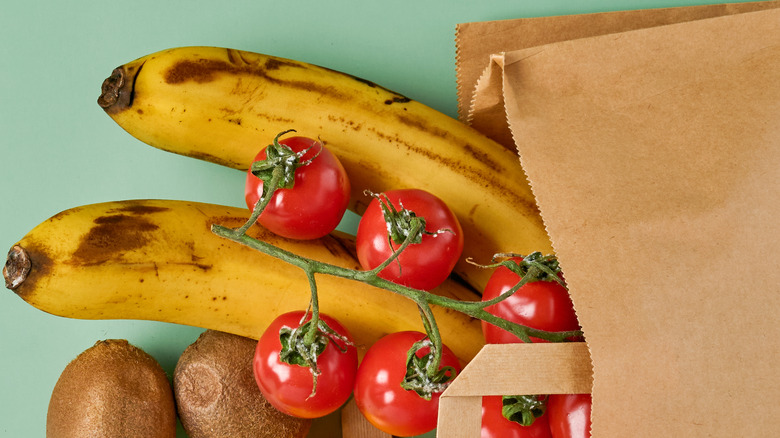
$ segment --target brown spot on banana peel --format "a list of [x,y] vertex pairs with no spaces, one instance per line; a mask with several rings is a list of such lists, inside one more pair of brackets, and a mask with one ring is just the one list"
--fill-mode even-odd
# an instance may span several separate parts
[[353,269],[358,270],[361,268],[357,260],[357,256],[354,237],[343,232],[335,231],[321,240],[326,249],[335,257],[340,257],[345,254],[349,255],[355,262],[355,264],[351,266],[344,266]]
[[407,103],[411,101],[411,99],[404,97],[394,97],[391,99],[384,100],[386,105],[390,105],[396,103]]
[[[409,143],[404,138],[397,134],[387,134],[373,127],[366,128],[380,139],[403,148],[415,155],[422,156],[429,160],[440,164],[479,183],[482,187],[498,187],[499,191],[511,204],[523,206],[523,210],[529,212],[528,217],[541,225],[541,217],[536,202],[530,194],[530,189],[525,193],[517,193],[504,186],[501,180],[495,176],[505,173],[507,165],[513,165],[520,166],[519,158],[514,154],[507,154],[507,163],[499,163],[489,155],[473,145],[455,136],[450,132],[433,125],[426,120],[404,113],[398,113],[395,117],[400,123],[417,131],[427,132],[433,136],[440,138],[454,146],[459,148],[483,165],[474,166],[459,160],[455,160],[437,153],[433,149]],[[351,120],[337,115],[328,114],[328,120],[342,125],[347,129],[351,129],[357,131],[363,128],[363,123],[359,124]],[[357,213],[362,213],[361,207],[352,207]],[[413,102],[410,98],[396,102]],[[366,167],[366,163],[360,163],[361,167]]]
[[157,206],[140,204],[135,205],[131,204],[115,209],[108,211],[111,213],[120,213],[143,214],[148,214],[159,213],[164,212],[170,210],[170,208]]
[[82,238],[77,249],[73,252],[70,262],[79,265],[88,265],[104,263],[107,261],[119,259],[124,252],[142,247],[150,240],[149,233],[160,227],[141,216],[137,215],[117,214],[98,217],[94,221],[94,225]]
[[213,264],[196,263],[198,262],[192,261],[194,262],[167,262],[168,265],[191,266],[190,267],[196,268],[205,272],[209,271],[213,268]]
[[[382,89],[393,96],[385,101],[386,104],[410,102],[411,99],[364,79],[331,69],[298,62],[288,59],[269,56],[262,56],[262,62],[247,59],[244,52],[226,48],[228,61],[214,59],[180,60],[169,68],[164,75],[165,82],[171,85],[192,81],[202,83],[213,81],[219,73],[242,73],[261,77],[274,84],[316,92],[334,99],[346,101],[352,100],[352,94],[340,92],[332,87],[323,86],[311,81],[303,81],[285,80],[269,75],[268,72],[288,68],[319,68],[345,76],[372,88]],[[98,103],[107,113],[116,113],[132,107],[136,79],[144,64],[128,63],[115,69],[109,77],[103,82],[101,95],[98,99]]]
[[[352,95],[309,81],[291,81],[272,76],[268,73],[283,68],[311,68],[312,66],[283,58],[263,57],[256,61],[242,52],[226,48],[228,61],[214,59],[182,60],[172,65],[164,75],[164,81],[173,85],[191,81],[203,83],[214,80],[220,73],[238,73],[254,75],[281,86],[293,87],[321,94],[330,98],[346,101],[353,100]],[[422,130],[455,144],[488,168],[482,169],[454,160],[450,160],[428,149],[406,143],[401,137],[373,130],[378,137],[404,147],[414,153],[422,155],[478,182],[484,186],[494,186],[511,203],[524,206],[525,211],[529,212],[535,221],[541,222],[536,204],[533,198],[501,186],[500,180],[490,173],[500,174],[505,167],[505,163],[498,163],[486,154],[480,152],[478,147],[460,141],[445,130],[433,126],[425,120],[419,119],[402,112],[396,116],[399,122],[416,130]],[[108,113],[116,113],[128,108],[132,103],[135,80],[143,64],[130,63],[118,69],[104,84],[104,94],[111,94],[110,90],[117,89],[117,99],[101,96],[99,101]],[[200,151],[175,151],[182,155],[242,170],[246,169],[248,163],[238,163]],[[379,97],[386,103],[400,104],[405,105],[414,101],[368,81],[336,71],[336,73],[353,78],[360,83],[370,87],[385,90],[394,97]],[[111,79],[115,76],[121,76],[122,80]],[[517,156],[509,157],[517,162]],[[132,76],[133,81],[125,80]]]
[[246,74],[261,77],[271,83],[318,93],[334,99],[345,101],[352,100],[352,96],[331,87],[323,86],[312,81],[286,80],[269,75],[269,71],[278,70],[283,66],[287,68],[309,68],[294,62],[271,57],[263,63],[245,63],[239,65],[225,61],[213,59],[181,60],[173,64],[165,73],[163,77],[164,81],[171,85],[175,85],[190,81],[201,83],[213,81],[219,73],[236,74]]
[[[477,161],[486,166],[487,170],[460,161],[447,158],[431,149],[411,144],[398,135],[388,135],[374,128],[367,128],[378,138],[406,149],[413,154],[425,157],[429,160],[450,168],[454,171],[480,183],[483,187],[501,187],[500,193],[509,199],[512,204],[524,206],[524,210],[534,214],[534,220],[540,218],[535,200],[503,187],[501,181],[496,176],[505,172],[506,166],[493,160],[490,156],[472,145],[461,141],[445,130],[434,127],[424,121],[408,116],[398,115],[399,122],[416,130],[425,131],[449,143],[460,147]],[[329,120],[356,131],[361,130],[363,126],[345,118],[334,115],[328,115]],[[350,208],[361,214],[365,207],[360,206],[359,200]],[[513,155],[509,155],[508,160],[517,160],[516,165],[520,166],[519,159]],[[359,166],[364,168],[371,165],[362,161]],[[381,168],[374,168],[371,172],[380,172]]]
[[[378,137],[405,148],[414,154],[425,157],[429,160],[451,169],[456,173],[463,175],[484,187],[494,187],[499,189],[499,193],[511,204],[523,206],[523,210],[529,213],[528,218],[540,224],[542,223],[538,207],[529,190],[527,196],[522,193],[517,193],[507,188],[497,176],[505,171],[505,166],[490,159],[485,153],[479,153],[478,149],[467,143],[463,143],[446,131],[434,127],[409,117],[398,117],[401,122],[418,130],[424,130],[454,145],[462,148],[477,160],[485,165],[488,169],[483,169],[458,160],[451,159],[437,153],[431,149],[408,143],[398,136],[391,137],[374,129],[370,129]],[[510,155],[509,159],[517,160],[516,165],[520,167],[519,158]]]
[[[274,122],[282,124],[282,123],[287,124],[292,126],[296,123],[295,119],[274,114],[261,113],[257,113],[256,116],[263,119],[267,120],[270,122]],[[319,129],[322,130],[322,128]]]

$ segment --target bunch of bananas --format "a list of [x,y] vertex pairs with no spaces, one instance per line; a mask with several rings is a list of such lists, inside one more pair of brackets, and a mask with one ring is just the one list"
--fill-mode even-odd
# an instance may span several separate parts
[[[303,135],[319,138],[341,161],[350,176],[353,189],[350,208],[360,215],[370,199],[363,192],[420,187],[445,201],[459,218],[466,238],[463,259],[453,272],[464,281],[449,280],[433,292],[465,300],[478,300],[491,272],[466,262],[470,259],[487,263],[495,253],[553,252],[517,155],[455,119],[366,80],[303,62],[236,50],[211,47],[182,47],[151,54],[116,68],[104,83],[97,103],[129,134],[156,148],[242,170],[249,168],[259,148],[280,132],[293,128]],[[307,278],[281,261],[212,235],[210,225],[240,226],[249,214],[246,210],[184,201],[135,200],[83,206],[64,211],[34,228],[11,249],[4,273],[7,286],[32,305],[50,313],[73,318],[108,319],[147,319],[193,325],[256,338],[278,313],[306,307],[309,296]],[[350,328],[360,346],[367,347],[386,332],[421,329],[415,303],[383,290],[364,290],[368,286],[334,278],[322,278],[319,288],[322,308]],[[359,267],[349,237],[336,235],[309,242],[290,241],[253,227],[254,236],[307,257],[350,268]],[[446,309],[434,309],[443,339],[462,360],[469,361],[483,345],[479,321]]]

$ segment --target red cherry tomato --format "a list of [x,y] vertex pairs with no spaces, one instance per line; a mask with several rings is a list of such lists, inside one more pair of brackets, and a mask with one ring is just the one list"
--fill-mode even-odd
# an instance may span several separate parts
[[586,438],[590,437],[592,399],[591,394],[551,394],[548,399],[547,413],[553,438]]
[[[282,362],[280,358],[281,344],[279,332],[282,327],[300,327],[304,311],[286,313],[279,316],[271,323],[258,341],[254,358],[253,368],[256,381],[264,397],[277,409],[289,415],[304,418],[318,418],[333,412],[342,406],[351,395],[357,369],[358,359],[356,348],[337,341],[347,352],[342,352],[332,342],[328,344],[318,357],[317,363],[321,372],[317,380],[316,392],[312,397],[313,381],[311,368]],[[339,334],[349,337],[348,331],[336,320],[320,313],[320,319]]]
[[[422,190],[414,189],[389,190],[382,194],[397,209],[406,209],[425,219],[427,232],[436,234],[423,234],[421,243],[413,244],[406,248],[396,260],[380,272],[380,277],[410,287],[423,290],[431,290],[443,282],[450,274],[462,253],[464,239],[461,226],[457,218],[445,203],[435,196]],[[375,197],[369,204],[359,223],[356,238],[357,255],[363,269],[369,270],[375,268],[390,257],[400,244],[393,243],[392,249],[388,240],[388,229],[379,200]]]
[[[293,188],[278,188],[272,199],[258,219],[258,223],[274,233],[287,238],[305,240],[323,237],[335,229],[340,222],[346,210],[350,195],[350,183],[346,172],[339,160],[318,141],[310,138],[296,136],[280,139],[278,143],[288,146],[296,153],[311,148],[299,159],[303,162],[317,156],[309,164],[296,168]],[[250,169],[247,173],[245,188],[245,197],[248,208],[252,210],[262,195],[263,181],[252,173]],[[266,147],[255,156],[255,161],[266,160]]]
[[482,400],[482,415],[481,438],[551,438],[551,434],[548,421],[548,415],[545,414],[539,417],[529,426],[524,426],[509,420],[502,415],[502,396],[484,396]]
[[[503,301],[486,308],[488,312],[513,322],[533,328],[546,331],[565,331],[576,330],[580,328],[568,291],[557,282],[549,281],[533,281],[525,284],[511,296]],[[492,274],[484,290],[482,300],[487,301],[497,297],[512,288],[520,281],[521,277],[504,266],[499,266]],[[482,328],[487,343],[520,343],[520,339],[512,334],[498,327],[483,321]],[[534,342],[545,342],[541,339],[530,338]]]
[[[357,406],[362,413],[375,427],[392,435],[404,437],[418,435],[431,431],[436,427],[440,393],[434,393],[430,400],[426,400],[413,391],[402,389],[401,383],[406,373],[406,360],[409,349],[417,342],[425,338],[425,334],[413,331],[405,331],[386,335],[369,348],[360,365],[356,380],[354,395]],[[459,372],[460,368],[457,358],[451,350],[444,345],[442,353],[441,367],[450,366]],[[417,355],[421,357],[429,351],[423,348]]]

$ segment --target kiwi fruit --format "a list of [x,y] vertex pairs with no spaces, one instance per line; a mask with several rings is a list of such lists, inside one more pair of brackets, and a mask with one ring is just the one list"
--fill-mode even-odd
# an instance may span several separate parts
[[152,356],[123,339],[100,340],[80,354],[66,366],[53,389],[47,412],[46,438],[76,437],[80,438],[107,437],[172,438],[176,436],[176,410],[171,383],[161,366]]
[[173,377],[173,386],[180,422],[190,438],[234,438],[238,437],[299,438],[306,437],[313,421],[293,417],[276,410],[262,395],[254,379],[252,364],[257,341],[249,338],[213,330],[205,330],[195,342],[186,348],[178,360]]

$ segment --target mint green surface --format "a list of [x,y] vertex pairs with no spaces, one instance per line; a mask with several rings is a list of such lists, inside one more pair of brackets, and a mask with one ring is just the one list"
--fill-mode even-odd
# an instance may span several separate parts
[[[381,2],[351,1],[183,1],[139,0],[125,3],[80,0],[69,2],[12,0],[4,3],[0,19],[0,177],[0,248],[7,250],[31,228],[62,210],[89,203],[134,198],[180,199],[243,206],[243,173],[223,167],[162,152],[137,141],[115,124],[96,104],[101,83],[116,66],[157,50],[186,45],[213,45],[248,50],[310,62],[363,77],[447,113],[456,116],[455,55],[454,31],[457,23],[515,18],[713,3],[704,1],[530,0],[459,1],[424,0]],[[196,339],[201,329],[147,321],[84,321],[59,318],[33,308],[4,288],[0,294],[0,437],[43,437],[48,400],[61,371],[71,359],[100,339],[123,337],[156,357],[170,374],[184,348]]]

